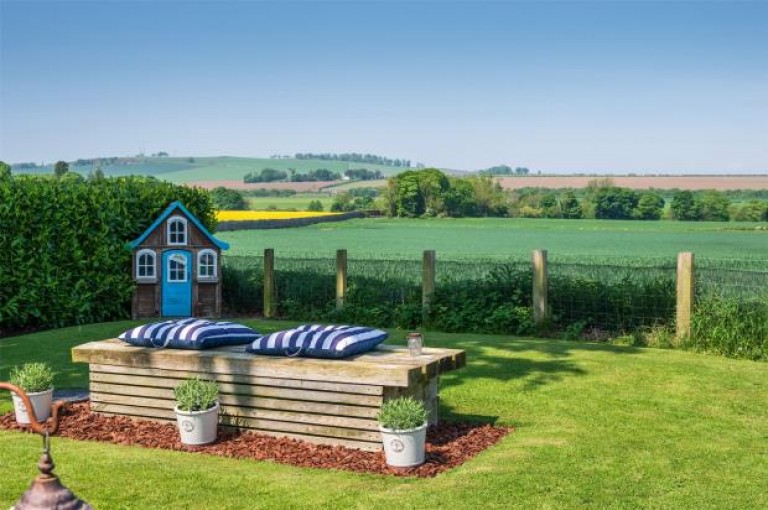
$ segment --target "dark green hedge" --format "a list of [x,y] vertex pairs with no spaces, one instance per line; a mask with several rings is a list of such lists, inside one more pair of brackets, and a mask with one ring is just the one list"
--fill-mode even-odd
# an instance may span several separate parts
[[125,250],[125,243],[138,237],[172,201],[179,200],[210,229],[215,228],[215,215],[208,192],[141,177],[124,177],[84,181],[77,176],[67,176],[60,179],[36,176],[19,176],[0,179],[0,331],[27,328],[43,328],[110,320],[128,316],[132,286],[129,250]]

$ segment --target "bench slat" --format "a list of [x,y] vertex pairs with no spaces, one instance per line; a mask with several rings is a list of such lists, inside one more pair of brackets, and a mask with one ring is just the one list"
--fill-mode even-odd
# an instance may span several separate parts
[[[275,437],[286,437],[306,441],[317,444],[322,444],[334,446],[339,445],[352,448],[375,452],[382,450],[382,445],[380,441],[376,441],[372,442],[321,436],[315,436],[303,434],[266,430],[255,429],[251,431],[261,434],[268,435]],[[106,415],[119,416],[124,416],[166,423],[175,420],[172,410],[169,415],[169,413],[160,409],[150,408],[144,408],[133,406],[127,406],[103,403],[92,403],[92,410]]]
[[[93,372],[100,372],[106,374],[119,374],[143,376],[154,382],[154,377],[159,377],[175,379],[184,379],[197,376],[204,379],[225,382],[280,387],[339,392],[368,395],[383,395],[383,386],[346,383],[333,383],[293,379],[269,378],[227,374],[219,374],[211,372],[196,372],[185,370],[174,370],[132,367],[117,365],[110,365],[92,364],[89,369]],[[119,382],[121,378],[114,379]]]

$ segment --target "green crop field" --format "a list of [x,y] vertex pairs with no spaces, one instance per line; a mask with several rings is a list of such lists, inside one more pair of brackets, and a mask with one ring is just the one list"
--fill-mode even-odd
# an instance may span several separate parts
[[547,249],[552,260],[578,260],[582,258],[614,260],[627,259],[673,259],[679,251],[692,251],[699,257],[711,259],[768,259],[768,232],[766,223],[724,223],[657,221],[653,222],[602,220],[508,219],[501,218],[416,220],[382,218],[353,220],[344,222],[319,224],[301,228],[223,232],[219,236],[232,244],[228,253],[242,255],[261,255],[265,248],[275,248],[277,256],[300,257],[332,257],[336,249],[347,248],[351,258],[418,258],[423,250],[435,249],[439,259],[496,258],[528,258],[533,249]]
[[[234,157],[224,157],[153,157],[137,158],[129,164],[103,165],[102,170],[107,176],[138,175],[147,175],[177,183],[219,180],[235,180],[242,181],[244,175],[250,172],[259,172],[265,168],[273,168],[279,170],[295,169],[299,174],[322,168],[343,174],[348,169],[365,168],[371,170],[379,170],[386,175],[392,175],[404,169],[380,165],[338,161],[285,159]],[[43,174],[53,172],[52,164],[28,170],[18,170],[19,173]],[[86,175],[95,169],[91,166],[78,166],[70,165],[70,170]]]
[[281,210],[295,210],[302,211],[307,210],[309,203],[314,200],[319,200],[323,206],[324,211],[329,211],[333,200],[328,194],[322,193],[303,193],[285,197],[246,197],[249,209],[256,210],[276,209]]

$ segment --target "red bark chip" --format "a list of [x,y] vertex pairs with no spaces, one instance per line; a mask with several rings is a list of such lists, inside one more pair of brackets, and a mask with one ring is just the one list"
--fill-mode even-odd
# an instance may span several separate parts
[[[89,402],[69,404],[62,414],[58,435],[75,439],[202,453],[227,457],[267,460],[303,467],[338,469],[366,473],[388,474],[398,476],[431,477],[462,464],[499,441],[513,429],[488,425],[446,423],[430,427],[427,433],[426,460],[423,465],[413,468],[393,468],[386,464],[383,452],[366,452],[341,446],[319,445],[294,439],[268,436],[252,432],[236,433],[220,427],[218,440],[213,444],[195,447],[181,444],[175,423],[163,423],[118,416],[108,416],[91,412]],[[17,425],[13,413],[0,416],[0,428],[11,430],[28,430]]]

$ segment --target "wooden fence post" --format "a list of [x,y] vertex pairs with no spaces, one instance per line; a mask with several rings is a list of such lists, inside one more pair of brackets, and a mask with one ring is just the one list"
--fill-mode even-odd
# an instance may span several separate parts
[[533,314],[535,324],[539,325],[545,322],[548,318],[548,275],[547,250],[533,250],[533,264]]
[[436,254],[434,250],[425,250],[423,254],[422,296],[422,301],[423,323],[426,323],[431,305],[436,286]]
[[339,249],[336,253],[336,309],[340,310],[344,307],[347,291],[347,273],[348,269],[347,260],[347,249]]
[[679,340],[688,336],[690,332],[692,310],[694,299],[694,254],[690,252],[683,252],[678,254],[677,267],[676,317],[676,338]]
[[265,318],[271,318],[275,316],[276,308],[275,283],[274,264],[274,249],[264,249],[264,276],[263,299],[263,314]]

